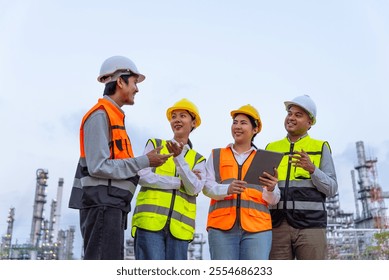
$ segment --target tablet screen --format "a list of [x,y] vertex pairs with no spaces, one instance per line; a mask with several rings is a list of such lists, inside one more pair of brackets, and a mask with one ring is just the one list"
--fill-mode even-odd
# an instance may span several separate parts
[[259,184],[259,177],[262,176],[265,171],[270,174],[274,174],[274,168],[278,168],[283,156],[283,153],[259,149],[258,149],[248,170],[243,180],[251,184]]

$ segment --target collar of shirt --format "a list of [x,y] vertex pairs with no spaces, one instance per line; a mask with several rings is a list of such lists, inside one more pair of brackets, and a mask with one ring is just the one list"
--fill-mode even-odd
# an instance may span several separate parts
[[243,164],[243,163],[251,153],[254,149],[254,151],[256,150],[255,147],[251,146],[252,147],[248,150],[240,154],[233,148],[233,143],[229,143],[227,147],[230,147],[234,154],[234,156],[237,161],[239,165]]
[[306,134],[300,137],[297,141],[293,142],[291,141],[288,135],[286,137],[290,143],[295,143],[299,141],[309,135],[308,134],[307,132]]
[[[185,144],[183,148],[182,154],[183,152],[184,156],[189,149],[190,151],[190,146],[187,144]],[[171,141],[175,143],[178,143],[174,138],[169,141]]]
[[108,100],[109,101],[114,104],[114,106],[118,108],[123,114],[124,112],[116,102],[111,98],[107,95],[104,95],[103,98]]

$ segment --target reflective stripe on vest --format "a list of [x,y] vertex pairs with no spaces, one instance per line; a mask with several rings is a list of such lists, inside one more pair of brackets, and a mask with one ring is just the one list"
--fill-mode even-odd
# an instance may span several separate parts
[[[239,214],[241,227],[246,231],[251,232],[258,232],[272,229],[270,215],[267,202],[263,200],[262,196],[263,188],[259,185],[247,184],[245,191],[239,196],[235,194],[227,196],[222,200],[211,199],[208,216],[207,228],[215,228],[223,230],[228,230],[232,228],[237,218],[237,214]],[[216,183],[229,185],[234,179],[239,179],[244,177],[256,152],[253,151],[241,166],[237,164],[231,148],[224,148],[222,149],[215,149],[212,151]]]
[[[101,205],[108,205],[114,207],[118,207],[126,211],[130,211],[130,202],[137,186],[139,177],[135,176],[125,180],[103,179],[90,176],[86,163],[84,145],[84,125],[86,121],[92,114],[98,110],[105,110],[109,124],[110,142],[108,144],[110,148],[110,159],[125,159],[134,157],[131,142],[126,131],[124,121],[125,116],[123,112],[107,99],[101,97],[96,105],[89,110],[83,118],[80,129],[80,156],[74,180],[71,197],[69,203],[69,207],[78,209]],[[88,206],[83,202],[82,197],[85,193],[85,188],[91,189],[89,187],[99,187],[87,194],[94,197],[88,197]]]
[[310,173],[302,168],[292,166],[289,162],[289,155],[294,151],[299,151],[303,150],[308,153],[311,161],[318,169],[319,168],[324,144],[329,147],[328,142],[313,139],[307,136],[292,144],[287,138],[269,144],[266,148],[268,150],[280,152],[285,154],[278,168],[278,176],[279,180],[278,185],[281,192],[281,199],[277,205],[270,206],[273,224],[274,227],[279,226],[285,217],[289,224],[296,228],[325,227],[327,222],[327,216],[325,206],[325,195],[318,191],[311,179]]
[[[132,220],[132,236],[135,237],[137,227],[147,230],[154,231],[162,230],[168,222],[171,234],[176,238],[183,240],[192,240],[195,229],[196,207],[196,196],[192,196],[187,194],[183,186],[178,190],[165,190],[143,187],[142,186],[137,196],[136,206]],[[171,156],[162,166],[156,168],[152,168],[153,172],[160,175],[177,177],[176,166]],[[191,148],[185,155],[185,160],[192,171],[195,165],[206,159]],[[170,153],[166,147],[166,141],[158,139],[150,139],[154,147],[163,146],[160,152],[162,155]]]

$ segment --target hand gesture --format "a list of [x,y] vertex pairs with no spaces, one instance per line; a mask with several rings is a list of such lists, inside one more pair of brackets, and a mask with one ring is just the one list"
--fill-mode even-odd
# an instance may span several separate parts
[[303,150],[301,150],[301,152],[296,151],[295,150],[293,155],[290,155],[291,160],[290,161],[294,167],[300,167],[307,171],[311,174],[315,171],[315,166],[311,161],[307,153]]
[[261,185],[262,185],[264,189],[265,189],[270,192],[272,192],[277,184],[278,182],[278,173],[277,168],[274,168],[274,175],[272,175],[266,172],[263,172],[263,175],[259,177],[260,186]]
[[195,170],[197,169],[191,171],[196,175],[199,180],[201,180],[201,171],[199,170]]
[[173,157],[180,155],[183,149],[184,145],[182,142],[180,143],[175,142],[171,141],[167,141],[166,146],[169,152],[173,154]]
[[158,147],[146,154],[148,158],[150,163],[150,167],[156,167],[160,166],[166,162],[168,158],[172,156],[173,154],[174,153],[166,154],[160,154],[160,150],[162,149],[162,146],[160,146]]

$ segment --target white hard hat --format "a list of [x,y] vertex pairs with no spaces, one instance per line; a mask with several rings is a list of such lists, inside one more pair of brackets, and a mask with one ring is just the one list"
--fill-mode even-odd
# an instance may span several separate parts
[[298,106],[302,108],[308,113],[310,117],[313,121],[312,125],[314,125],[316,122],[316,112],[317,112],[315,103],[313,101],[310,97],[309,95],[304,95],[296,97],[290,101],[286,101],[284,102],[286,109],[287,110],[288,110],[290,106],[294,105]]
[[134,74],[138,75],[138,83],[142,82],[145,78],[145,76],[139,72],[136,66],[133,61],[126,57],[122,56],[112,56],[104,61],[100,69],[100,74],[97,79],[99,82],[104,83],[115,81],[122,75],[134,73]]

